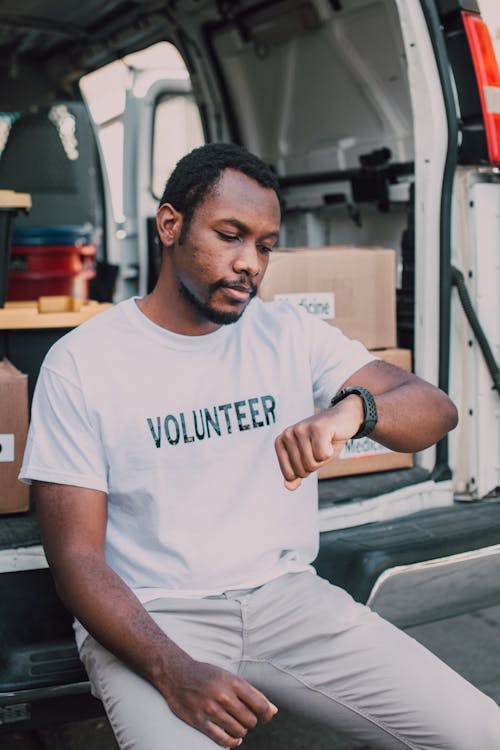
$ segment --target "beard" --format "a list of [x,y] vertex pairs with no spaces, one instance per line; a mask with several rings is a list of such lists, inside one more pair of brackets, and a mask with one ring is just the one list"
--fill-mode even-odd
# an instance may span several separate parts
[[[240,310],[232,312],[230,311],[221,311],[215,308],[208,302],[203,302],[197,297],[178,279],[179,290],[186,301],[201,315],[208,321],[218,325],[226,325],[236,323],[247,308],[248,303]],[[227,287],[231,288],[232,285],[223,281],[219,281],[210,285],[208,297],[209,301],[216,289]],[[244,285],[250,288],[249,303],[257,293],[257,288],[253,282],[249,281]]]

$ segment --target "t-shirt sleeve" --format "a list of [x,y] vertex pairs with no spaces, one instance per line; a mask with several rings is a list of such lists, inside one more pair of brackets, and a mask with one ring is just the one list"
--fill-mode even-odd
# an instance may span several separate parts
[[344,382],[365,365],[377,359],[361,342],[347,337],[339,329],[304,311],[303,315],[308,337],[313,388],[314,404],[320,408],[327,408],[332,398],[342,386]]
[[24,457],[19,479],[27,483],[36,480],[72,485],[103,491],[107,491],[107,476],[106,461],[96,425],[91,424],[83,394],[80,386],[44,365],[40,372],[33,400],[30,425]]

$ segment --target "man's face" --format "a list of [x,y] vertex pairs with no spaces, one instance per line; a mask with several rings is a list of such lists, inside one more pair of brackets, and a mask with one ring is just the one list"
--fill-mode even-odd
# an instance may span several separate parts
[[172,248],[172,270],[175,276],[180,295],[191,317],[202,325],[207,322],[218,325],[236,322],[258,289],[267,266],[269,253],[277,241],[280,221],[280,206],[274,190],[262,186],[242,173],[229,169],[224,171],[217,185],[196,209],[182,244],[176,242]]

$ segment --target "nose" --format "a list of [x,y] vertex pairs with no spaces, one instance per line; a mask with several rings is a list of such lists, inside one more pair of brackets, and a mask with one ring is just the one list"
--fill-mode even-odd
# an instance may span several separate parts
[[250,278],[258,276],[261,271],[262,261],[260,254],[254,243],[250,242],[243,242],[240,246],[233,264],[233,271],[239,275],[244,274]]

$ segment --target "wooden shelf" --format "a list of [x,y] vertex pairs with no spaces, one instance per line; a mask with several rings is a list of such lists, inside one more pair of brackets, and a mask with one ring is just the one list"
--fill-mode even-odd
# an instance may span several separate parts
[[82,303],[75,303],[71,298],[61,297],[44,297],[37,301],[15,302],[6,302],[4,308],[0,309],[0,330],[63,328],[72,328],[77,326],[97,314],[112,306],[111,303],[100,303],[93,301]]
[[31,195],[26,193],[20,193],[10,190],[0,190],[0,209],[30,209],[32,205]]

